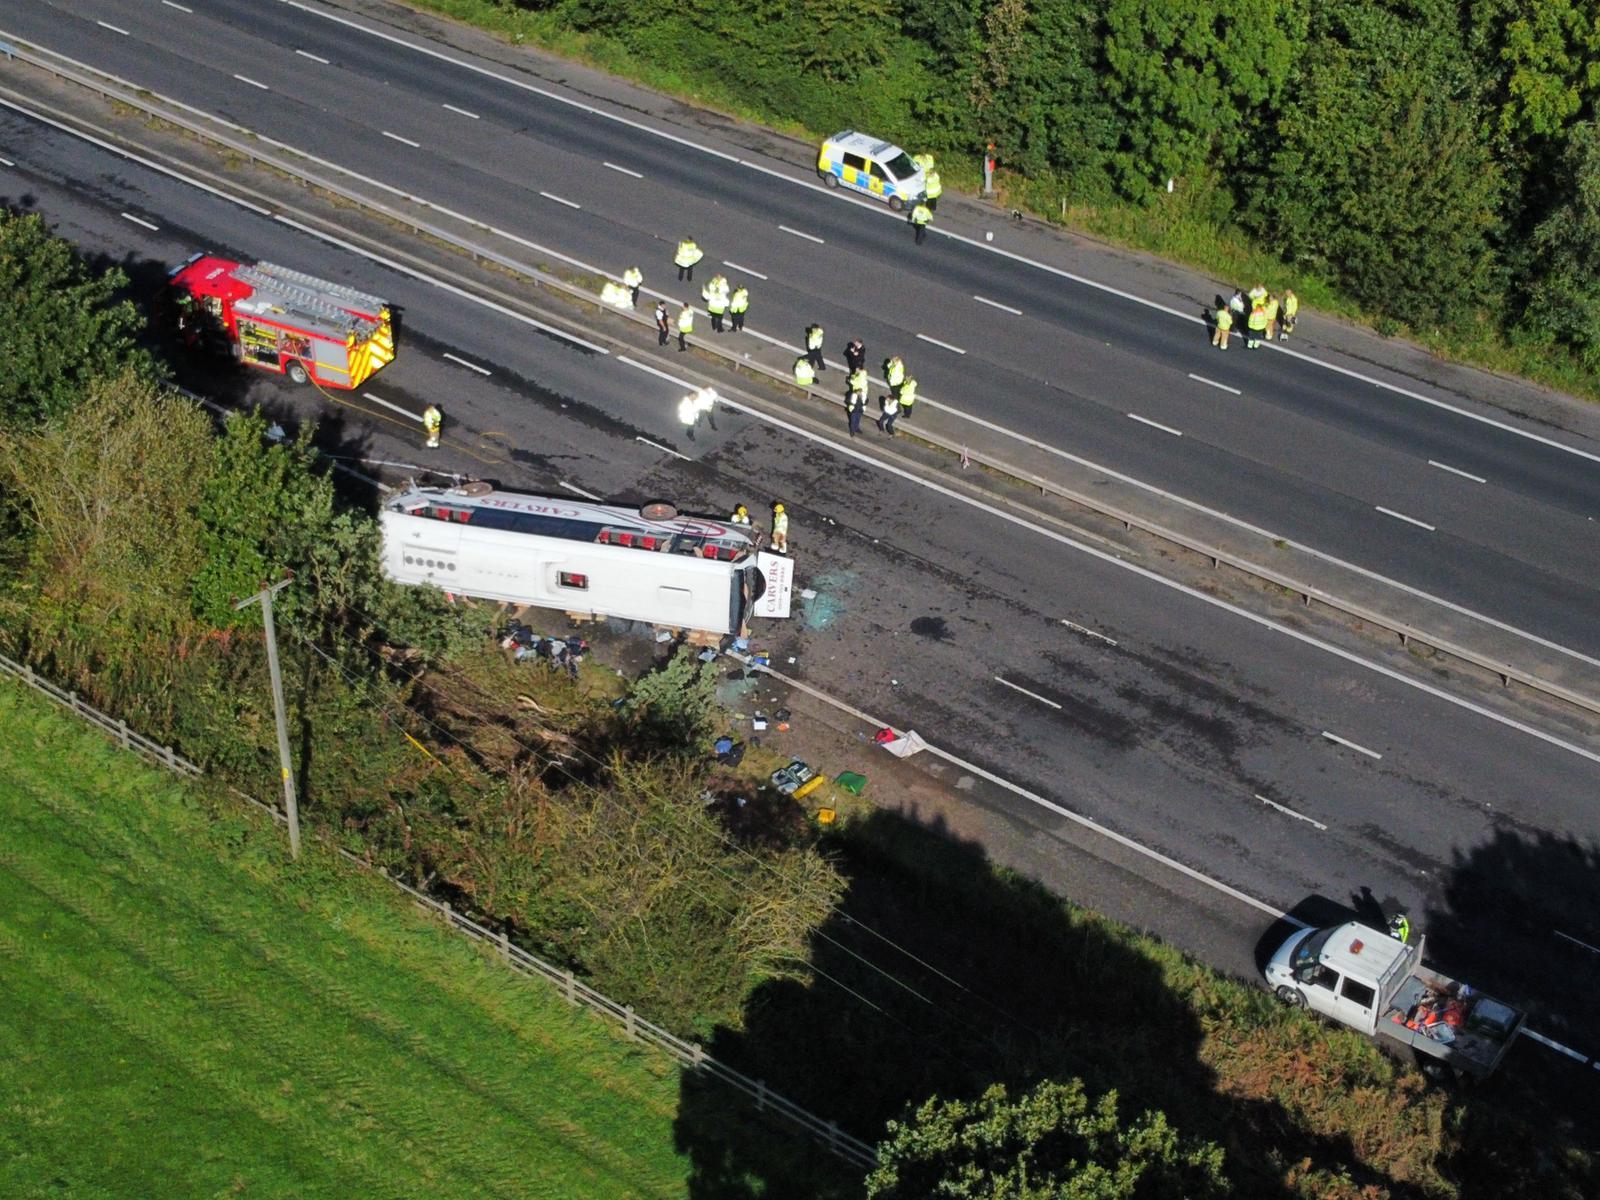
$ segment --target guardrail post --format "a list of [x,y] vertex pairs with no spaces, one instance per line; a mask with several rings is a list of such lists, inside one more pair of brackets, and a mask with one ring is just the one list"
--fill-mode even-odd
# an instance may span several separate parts
[[499,942],[501,957],[508,962],[511,958],[509,936],[505,930],[501,930],[499,937]]
[[767,1095],[768,1090],[764,1080],[757,1080],[757,1092],[756,1101],[758,1111],[765,1111]]
[[698,1069],[702,1066],[706,1056],[704,1049],[698,1042],[692,1044],[691,1069]]
[[569,969],[563,972],[564,978],[564,995],[568,1002],[574,1006],[577,1006],[576,983],[574,972]]
[[828,1135],[827,1142],[830,1149],[837,1154],[841,1144],[841,1137],[839,1128],[836,1122],[830,1120],[827,1124]]
[[37,688],[35,675],[30,666],[25,663],[23,665],[23,677],[26,684],[31,687]]
[[626,1033],[629,1040],[637,1040],[636,1022],[635,1009],[630,1005],[624,1007],[625,1020],[624,1021]]

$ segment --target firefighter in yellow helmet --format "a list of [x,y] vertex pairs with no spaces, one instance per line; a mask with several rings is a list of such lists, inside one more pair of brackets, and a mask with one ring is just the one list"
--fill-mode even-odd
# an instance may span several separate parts
[[787,554],[788,517],[785,507],[781,502],[775,502],[773,506],[772,545],[773,550],[779,553]]
[[750,526],[753,524],[746,505],[740,503],[736,507],[730,519],[730,523],[735,525]]

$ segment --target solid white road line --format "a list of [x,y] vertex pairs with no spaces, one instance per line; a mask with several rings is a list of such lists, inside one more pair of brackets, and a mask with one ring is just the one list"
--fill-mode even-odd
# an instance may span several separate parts
[[[392,259],[284,215],[256,209],[264,215],[316,238],[432,286],[444,292],[599,355],[610,356],[610,350],[576,335],[427,274],[398,260]],[[242,201],[235,201],[248,207],[256,208]],[[7,102],[0,98],[0,105]]]
[[[670,447],[666,446],[640,435],[636,436],[635,440],[645,444],[661,451],[672,455],[682,460],[689,461],[689,456],[685,455]],[[622,359],[619,356],[619,361],[627,361]]]
[[782,231],[818,244],[825,244],[824,239],[815,235],[803,232],[781,224],[777,227]]
[[324,65],[330,65],[330,60],[302,49],[296,49],[295,54],[309,59]]
[[191,15],[194,11],[185,5],[177,3],[173,0],[162,0],[163,5]]
[[1435,526],[1397,511],[1380,506],[1374,506],[1376,511],[1431,532],[1436,530]]
[[1063,618],[1060,623],[1081,634],[1098,640],[1115,647],[1119,645],[1117,641],[1097,631],[1067,619]]
[[[899,221],[904,219],[881,206],[840,189],[830,191],[815,182],[722,152],[688,139],[596,107],[385,32],[366,23],[338,15],[295,0],[279,0],[293,8],[461,68],[644,133],[833,197]],[[1297,359],[1496,428],[1508,433],[1600,463],[1600,453],[1593,453],[1336,364],[1269,342],[1266,347]],[[1189,322],[1205,325],[1205,318],[1191,312],[1166,305],[1003,248],[934,226],[929,226],[938,235],[999,256]]]
[[423,419],[421,415],[413,413],[393,403],[370,391],[364,391],[358,394],[403,417],[421,424]]
[[257,88],[261,90],[271,90],[270,86],[240,74],[234,73],[233,78],[246,84]]
[[1129,412],[1126,416],[1135,421],[1178,437],[1183,436],[1182,431],[1147,418],[1135,413]]
[[768,276],[749,268],[728,260],[723,260],[723,265],[728,267],[733,270],[738,271],[756,278],[766,281]]
[[[1524,1025],[1519,1032],[1524,1035],[1543,1045],[1579,1062],[1588,1062],[1588,1056],[1531,1029]],[[1596,1062],[1596,1069],[1600,1069],[1600,1062]]]
[[1481,484],[1487,483],[1486,478],[1475,475],[1449,465],[1433,460],[1428,460],[1428,465]]
[[474,120],[482,119],[477,113],[446,103],[441,106],[447,110]]
[[[1049,812],[1103,837],[1112,842],[1275,919],[1286,919],[1304,929],[1305,923],[1256,898],[1129,837],[1096,822],[931,743],[925,743],[926,751],[969,774],[983,779]],[[769,675],[789,686],[854,717],[874,729],[885,728],[888,723],[804,682],[767,666],[757,664],[748,656],[727,652],[733,658],[755,671]],[[628,361],[619,356],[618,361]]]
[[594,501],[603,503],[603,498],[575,485],[569,481],[563,480],[559,482],[559,486],[569,491]]
[[[943,497],[965,505],[1167,589],[1227,613],[1251,625],[1318,650],[1334,658],[1596,764],[1600,764],[1600,753],[1387,665],[1178,580],[1005,509],[883,459],[776,416],[721,395],[722,406],[747,415]],[[615,360],[690,390],[700,385],[619,354]]]
[[1595,946],[1557,930],[1553,932],[1556,937],[1561,938],[1595,954],[1600,955],[1600,947]]
[[7,167],[15,167],[15,161],[2,157],[0,157],[0,165],[3,165]]
[[443,352],[441,357],[448,359],[481,375],[487,377],[491,375],[491,371],[449,352]]
[[581,205],[554,194],[548,192],[540,191],[539,195],[544,198],[573,209],[581,209]]
[[1209,386],[1228,392],[1234,395],[1243,395],[1239,389],[1208,379],[1192,373],[1188,373],[1188,378]]
[[1325,739],[1354,750],[1373,759],[1378,760],[1383,758],[1382,754],[1372,750],[1334,734],[1324,729],[1321,734]]
[[964,349],[921,333],[917,333],[917,338],[956,354],[963,355],[967,353]]
[[1059,703],[1038,694],[1009,681],[998,675],[994,675],[993,680],[1034,700],[1057,710],[1061,710],[1063,706]]
[[104,21],[97,20],[96,24],[109,31],[125,37],[130,36],[129,32],[125,29],[110,24]]
[[132,214],[125,212],[119,214],[125,219],[150,231],[159,231],[159,226]]
[[612,163],[608,161],[604,161],[603,166],[616,172],[618,172],[636,179],[642,179],[643,175],[638,172]]
[[194,179],[160,163],[81,131],[34,110],[0,97],[0,105],[22,114],[29,118],[90,143],[112,154],[137,163],[164,176],[175,179],[206,193],[264,216],[273,215],[267,209],[232,195],[201,181]]
[[1321,831],[1326,831],[1328,826],[1308,816],[1259,794],[1254,795],[1257,800],[1276,810],[1296,819],[1306,822]]
[[978,302],[1014,315],[1020,316],[1023,315],[1022,310],[986,298],[980,295],[973,294],[973,299]]
[[420,143],[410,139],[386,130],[381,130],[381,135],[414,148],[420,148]]

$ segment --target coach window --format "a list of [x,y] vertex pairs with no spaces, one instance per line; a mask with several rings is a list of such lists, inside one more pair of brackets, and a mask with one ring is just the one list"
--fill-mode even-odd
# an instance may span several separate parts
[[579,573],[560,571],[558,575],[558,582],[561,587],[587,591],[588,583],[587,575]]

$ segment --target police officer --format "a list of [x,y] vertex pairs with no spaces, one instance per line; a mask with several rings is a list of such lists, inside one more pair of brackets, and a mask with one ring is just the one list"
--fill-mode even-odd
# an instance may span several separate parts
[[788,516],[784,505],[780,502],[775,502],[772,507],[773,514],[772,537],[772,549],[779,553],[787,553]]
[[716,333],[724,332],[724,317],[728,304],[728,295],[719,284],[720,276],[712,279],[701,292],[710,317],[712,331]]
[[687,439],[691,441],[695,440],[695,429],[702,410],[695,396],[691,394],[682,398],[678,406],[678,419],[685,429]]
[[631,266],[624,272],[623,283],[630,289],[631,306],[637,308],[643,278],[642,273],[637,266]]
[[694,266],[702,259],[703,253],[692,237],[685,237],[678,245],[674,261],[678,269],[678,279],[682,281],[687,280],[692,282]]
[[900,419],[911,420],[913,411],[917,396],[917,381],[912,377],[907,376],[901,386],[897,396],[898,402]]
[[845,347],[844,354],[847,370],[852,371],[865,366],[866,354],[864,344],[860,338],[853,338]]
[[795,383],[804,388],[808,388],[815,383],[816,375],[810,359],[807,355],[800,355],[795,360],[793,367],[793,374]]
[[938,199],[942,193],[942,182],[938,172],[930,166],[925,173],[925,192],[923,198],[931,211],[936,211]]
[[848,375],[846,402],[849,430],[852,437],[859,435],[861,416],[864,410],[870,384],[865,368],[857,368]]
[[655,320],[658,333],[658,345],[664,347],[668,344],[671,328],[671,319],[665,301],[658,301],[655,311]]
[[732,292],[728,307],[734,332],[741,332],[744,327],[744,321],[749,305],[749,294],[747,286],[741,285]]
[[879,430],[890,436],[894,436],[894,425],[900,409],[900,401],[896,392],[892,391],[881,398],[881,413],[878,423]]
[[694,318],[694,310],[685,300],[682,304],[677,318],[678,348],[680,352],[688,350],[687,335],[693,332]]
[[892,394],[898,395],[899,389],[904,382],[906,375],[904,363],[899,356],[892,356],[883,363],[884,378]]
[[824,329],[818,324],[814,323],[807,328],[805,344],[807,356],[815,372],[819,374],[825,372],[826,368],[823,357]]
[[925,202],[919,201],[913,209],[910,218],[915,230],[915,242],[920,245],[924,240],[927,227],[932,219],[932,211]]
[[422,419],[426,435],[426,447],[431,448],[437,448],[440,443],[440,433],[442,426],[442,412],[437,405],[430,403],[425,408]]

